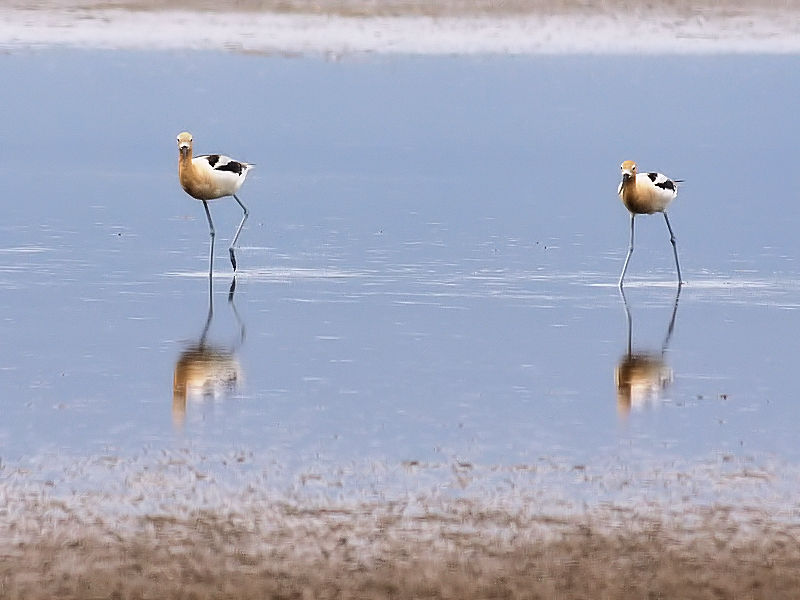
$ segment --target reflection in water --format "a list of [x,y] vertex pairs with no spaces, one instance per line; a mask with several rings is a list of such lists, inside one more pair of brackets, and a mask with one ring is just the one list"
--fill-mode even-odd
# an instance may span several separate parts
[[198,398],[216,398],[234,392],[242,378],[242,371],[235,354],[244,341],[245,327],[233,302],[236,282],[234,277],[229,290],[228,301],[240,329],[238,341],[229,348],[207,344],[207,337],[213,318],[213,279],[209,276],[209,306],[206,320],[198,341],[188,346],[180,355],[175,365],[173,385],[173,400],[172,407],[173,419],[176,425],[182,425],[185,419],[187,399]]
[[632,408],[640,408],[660,398],[661,394],[673,381],[673,370],[666,364],[665,357],[674,329],[681,286],[679,286],[676,293],[673,309],[666,335],[659,352],[648,351],[634,352],[632,346],[632,316],[623,290],[620,291],[627,317],[627,352],[620,360],[615,370],[615,381],[617,392],[617,407],[620,414],[624,416],[628,415]]

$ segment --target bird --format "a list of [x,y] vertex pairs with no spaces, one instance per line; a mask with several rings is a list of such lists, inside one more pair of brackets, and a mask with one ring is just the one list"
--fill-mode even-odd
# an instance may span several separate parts
[[179,152],[178,174],[181,187],[192,197],[202,201],[208,221],[211,244],[209,264],[209,276],[212,276],[215,231],[208,205],[209,200],[232,196],[243,210],[243,216],[229,248],[230,259],[234,272],[238,268],[234,250],[243,227],[249,215],[249,211],[236,194],[244,182],[247,175],[254,165],[219,154],[202,155],[193,157],[193,138],[190,132],[183,131],[177,137]]
[[666,210],[669,205],[677,196],[677,184],[683,180],[671,179],[659,172],[638,173],[638,167],[634,161],[626,160],[621,165],[622,179],[618,188],[618,194],[624,205],[630,213],[630,239],[628,251],[618,283],[619,288],[623,288],[623,282],[634,247],[634,231],[635,215],[640,214],[652,214],[658,212],[663,214],[669,232],[675,260],[679,287],[683,284],[677,250],[676,239],[667,214]]

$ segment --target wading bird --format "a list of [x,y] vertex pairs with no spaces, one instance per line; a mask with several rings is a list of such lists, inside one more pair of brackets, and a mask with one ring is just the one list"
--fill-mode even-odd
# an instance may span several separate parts
[[179,164],[178,168],[180,184],[187,193],[194,198],[202,201],[208,221],[211,244],[209,267],[209,275],[212,275],[215,231],[207,201],[232,195],[243,210],[243,216],[229,249],[230,259],[235,272],[237,265],[234,249],[242,229],[248,217],[248,210],[236,194],[253,165],[219,154],[205,155],[193,157],[192,134],[183,131],[177,137],[179,152]]
[[623,282],[634,247],[634,223],[636,214],[652,214],[658,212],[662,213],[669,231],[676,265],[679,286],[683,285],[678,257],[676,241],[666,210],[668,206],[677,195],[677,184],[682,180],[672,180],[660,173],[653,172],[645,173],[637,173],[637,166],[633,161],[627,160],[621,164],[622,178],[618,189],[618,193],[623,203],[630,213],[630,237],[629,248],[619,280],[618,284],[621,289]]

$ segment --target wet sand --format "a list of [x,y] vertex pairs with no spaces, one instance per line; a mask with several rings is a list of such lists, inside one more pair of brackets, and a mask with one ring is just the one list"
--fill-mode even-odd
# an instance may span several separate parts
[[[94,465],[64,467],[60,478],[42,480],[44,472],[5,465],[0,495],[0,596],[6,599],[73,598],[595,598],[794,598],[800,582],[800,531],[795,502],[770,499],[780,486],[778,473],[726,462],[686,471],[616,474],[579,466],[548,471],[534,466],[484,470],[463,464],[441,465],[452,475],[426,491],[420,484],[430,467],[409,464],[393,474],[384,470],[375,478],[387,484],[372,498],[357,499],[369,486],[353,491],[339,467],[328,473],[307,474],[283,491],[270,491],[270,467],[257,477],[240,467],[253,459],[242,453],[215,474],[205,470],[196,457],[169,456],[148,465],[98,456]],[[558,494],[552,476],[578,483],[597,499],[583,503]],[[93,491],[84,487],[88,471],[108,480]],[[623,493],[615,499],[599,501],[612,487]],[[390,482],[399,478],[405,493],[392,493]],[[716,499],[700,501],[706,487]],[[221,479],[227,472],[235,481],[224,484]],[[651,487],[645,499],[633,497]]]
[[698,3],[679,0],[646,4],[615,1],[598,4],[585,2],[522,2],[518,0],[478,0],[431,3],[393,0],[384,3],[353,0],[309,2],[275,0],[240,2],[221,11],[217,3],[201,0],[170,3],[168,9],[151,0],[71,2],[54,0],[33,4],[13,3],[0,10],[0,47],[9,49],[48,46],[124,49],[210,49],[265,54],[310,54],[343,55],[365,53],[400,54],[428,54],[699,53],[797,53],[800,49],[800,2],[787,2],[778,7],[760,0]]
[[182,517],[168,514],[151,514],[122,523],[69,513],[56,503],[31,506],[24,523],[5,524],[0,552],[0,594],[5,599],[74,598],[392,598],[795,598],[800,582],[800,525],[774,522],[766,512],[754,508],[743,522],[732,507],[701,508],[677,518],[642,517],[630,511],[598,510],[567,518],[509,512],[480,503],[465,501],[433,508],[414,516],[405,515],[402,503],[342,507],[300,506],[283,503],[257,507],[257,512],[199,512]]
[[670,12],[684,15],[709,13],[722,14],[745,13],[765,9],[786,14],[800,10],[800,2],[793,0],[777,3],[766,0],[723,0],[719,1],[701,0],[659,0],[645,4],[623,0],[608,0],[599,3],[586,0],[452,0],[432,2],[417,0],[242,0],[223,5],[213,0],[178,0],[167,4],[153,0],[41,0],[33,3],[13,1],[5,4],[12,7],[42,9],[101,10],[110,8],[139,11],[156,11],[175,10],[229,12],[270,12],[372,17],[381,16],[460,16],[493,15],[621,13],[629,12],[642,13]]

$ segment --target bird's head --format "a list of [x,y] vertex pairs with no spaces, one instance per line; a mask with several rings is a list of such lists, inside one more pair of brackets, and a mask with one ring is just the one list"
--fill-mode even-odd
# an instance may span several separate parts
[[182,157],[190,155],[192,150],[192,135],[188,132],[181,132],[177,137],[177,142],[180,153]]
[[637,173],[637,166],[635,162],[629,160],[625,160],[621,165],[622,178],[623,182],[627,181],[631,178],[635,177]]

